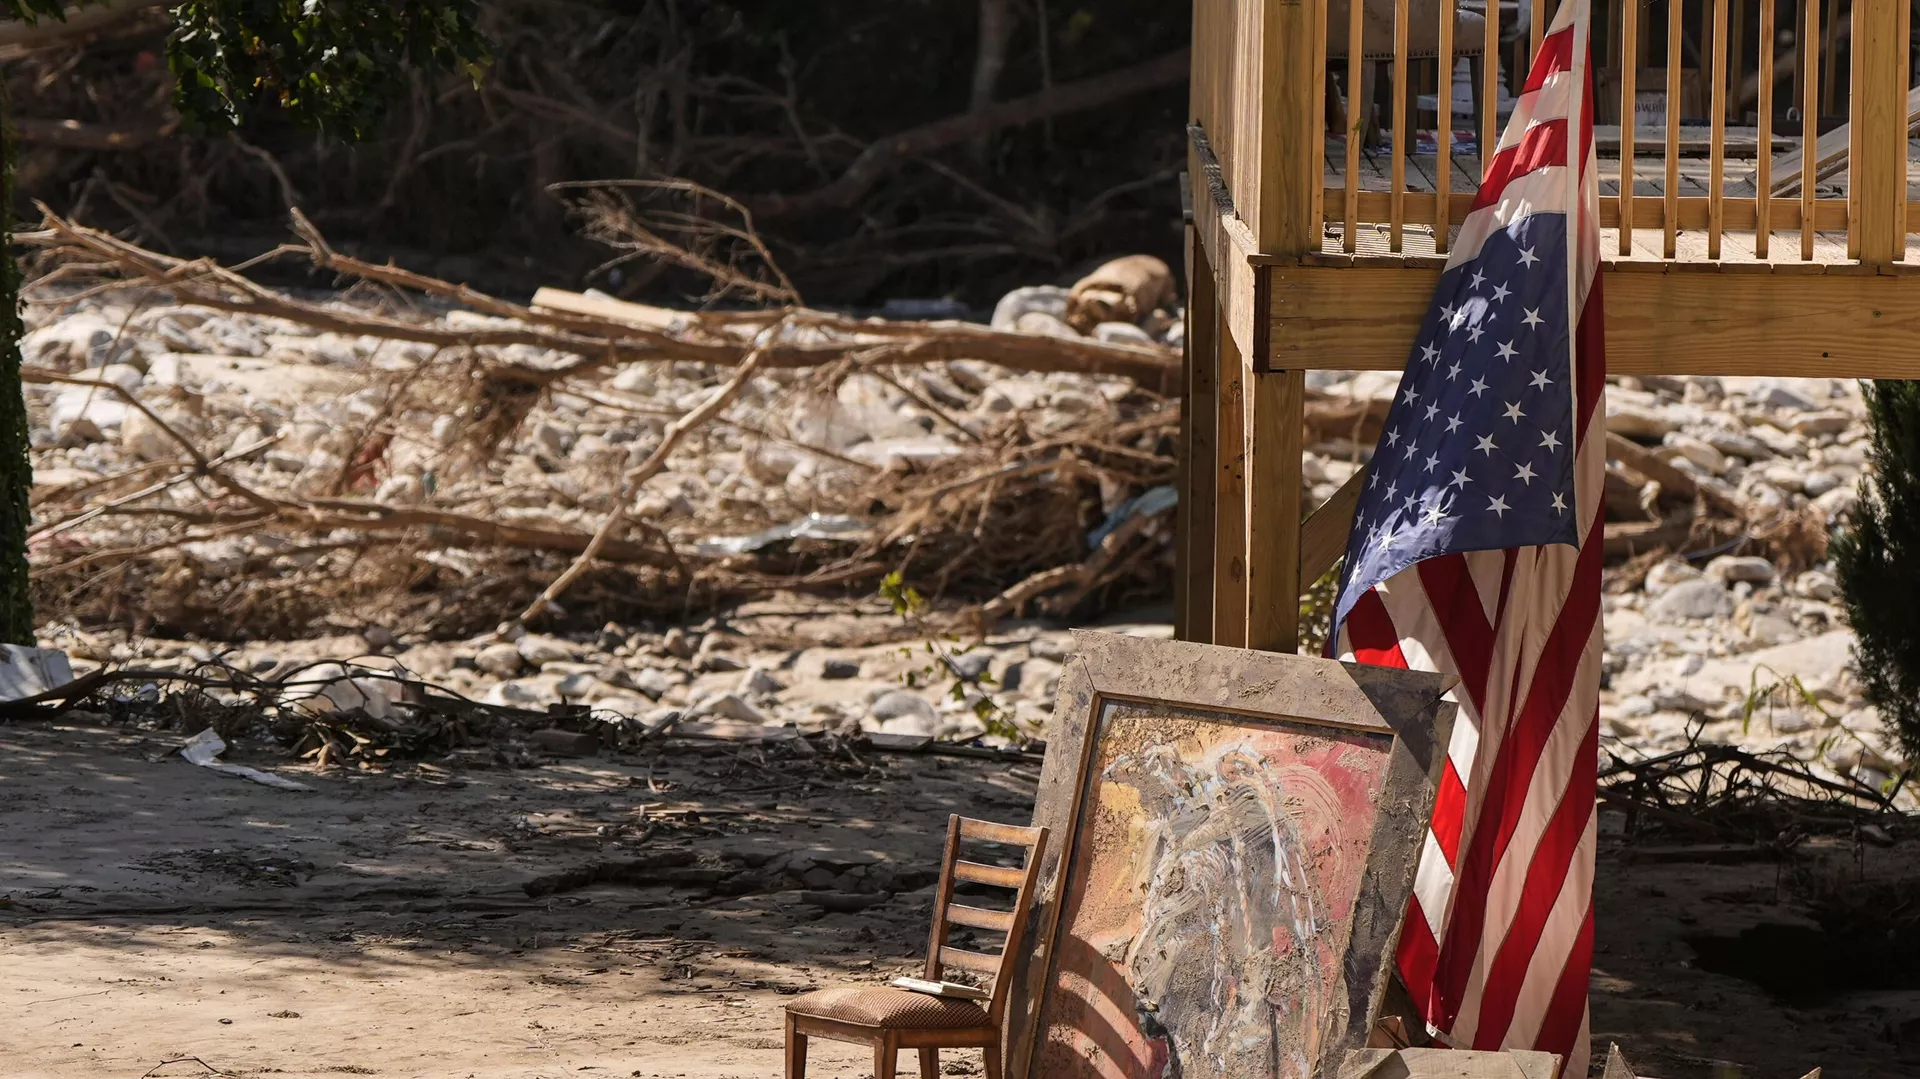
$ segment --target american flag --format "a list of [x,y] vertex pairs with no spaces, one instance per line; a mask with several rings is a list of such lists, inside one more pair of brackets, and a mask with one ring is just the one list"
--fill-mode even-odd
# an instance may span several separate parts
[[1562,1054],[1568,1077],[1587,1075],[1599,679],[1604,367],[1596,176],[1588,56],[1588,0],[1564,0],[1537,53],[1527,82],[1441,278],[1375,452],[1348,546],[1332,648],[1342,659],[1457,674],[1457,718],[1398,953],[1399,972],[1438,1039],[1463,1049],[1529,1048]]

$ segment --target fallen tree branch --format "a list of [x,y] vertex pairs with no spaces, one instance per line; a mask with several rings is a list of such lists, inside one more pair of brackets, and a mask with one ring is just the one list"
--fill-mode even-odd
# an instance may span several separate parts
[[[321,244],[279,249],[312,255],[325,266],[366,279],[453,299],[484,312],[530,324],[492,327],[442,327],[302,300],[268,288],[208,259],[188,260],[162,255],[103,232],[73,224],[43,207],[43,230],[13,235],[17,242],[48,249],[72,249],[112,263],[132,278],[127,284],[158,288],[183,303],[257,316],[277,318],[348,336],[366,335],[444,347],[525,345],[571,354],[576,360],[550,368],[494,363],[489,372],[540,387],[620,362],[679,360],[731,367],[753,350],[751,341],[658,332],[615,320],[538,311],[395,267],[381,267],[342,256]],[[1177,350],[1010,333],[972,324],[945,322],[880,323],[817,311],[795,312],[793,323],[817,329],[823,344],[783,345],[767,351],[759,363],[764,368],[807,368],[827,366],[886,343],[896,350],[888,362],[915,363],[979,360],[1018,370],[1120,376],[1157,388],[1178,375],[1181,360]]]

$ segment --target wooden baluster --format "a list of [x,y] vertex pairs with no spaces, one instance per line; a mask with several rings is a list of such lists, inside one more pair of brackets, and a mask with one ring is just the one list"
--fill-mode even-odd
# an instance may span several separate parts
[[1680,104],[1681,92],[1682,26],[1683,0],[1667,0],[1669,17],[1668,21],[1665,132],[1665,177],[1663,215],[1664,242],[1663,247],[1664,258],[1671,260],[1677,257]]
[[[1730,41],[1730,57],[1731,68],[1728,86],[1733,87],[1742,86],[1744,74],[1744,41],[1747,23],[1746,0],[1739,0],[1732,8],[1732,33]],[[1741,105],[1728,94],[1727,111],[1730,121],[1739,124],[1743,118],[1734,116],[1734,111]],[[1762,40],[1760,48],[1764,51],[1769,45]]]
[[1457,0],[1442,0],[1440,5],[1439,46],[1439,67],[1437,81],[1437,111],[1434,235],[1436,253],[1447,254],[1450,244],[1450,215],[1454,40]]
[[1824,9],[1823,17],[1824,27],[1822,52],[1828,61],[1823,69],[1822,78],[1821,113],[1830,114],[1835,109],[1836,79],[1839,66],[1837,56],[1839,4],[1837,0]]
[[1532,0],[1530,44],[1529,57],[1537,56],[1548,20],[1546,0]]
[[1812,261],[1814,257],[1815,231],[1815,192],[1817,156],[1819,89],[1820,0],[1802,0],[1803,26],[1801,36],[1802,49],[1801,78],[1802,96],[1801,255],[1802,261]]
[[1348,254],[1356,253],[1360,146],[1366,127],[1366,114],[1372,103],[1361,100],[1362,30],[1363,0],[1348,0],[1350,16],[1348,30],[1347,63],[1347,100],[1344,192],[1345,198],[1343,248]]
[[1478,147],[1481,167],[1481,184],[1485,185],[1497,147],[1500,75],[1499,50],[1499,28],[1500,14],[1498,0],[1485,0],[1485,13],[1482,63],[1483,71],[1482,121]]
[[1708,259],[1720,260],[1723,220],[1724,157],[1726,133],[1726,94],[1725,71],[1728,46],[1727,34],[1728,0],[1712,0],[1711,76],[1713,80],[1711,94],[1712,133],[1710,151],[1710,173]]
[[[1409,28],[1409,0],[1394,0],[1394,48],[1393,71],[1392,144],[1389,237],[1390,252],[1399,253],[1403,251],[1403,228],[1405,212],[1405,165],[1412,152],[1407,123]],[[1352,0],[1357,6],[1362,0]]]
[[1756,214],[1755,257],[1761,261],[1769,258],[1769,243],[1772,230],[1770,204],[1774,75],[1774,54],[1775,0],[1760,0],[1758,35],[1759,90],[1758,105],[1758,141],[1755,176],[1755,202]]
[[1642,0],[1621,0],[1621,22],[1620,77],[1621,89],[1619,189],[1620,195],[1618,235],[1619,243],[1618,253],[1624,257],[1631,256],[1635,191],[1635,135],[1636,117],[1635,98],[1638,57],[1637,37]]

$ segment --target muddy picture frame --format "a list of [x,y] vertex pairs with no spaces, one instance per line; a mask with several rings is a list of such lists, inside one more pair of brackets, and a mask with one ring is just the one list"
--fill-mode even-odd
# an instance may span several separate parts
[[1015,973],[1006,1027],[1008,1076],[1040,1078],[1050,1000],[1059,987],[1062,935],[1074,889],[1086,886],[1073,873],[1087,831],[1102,740],[1111,724],[1126,722],[1129,707],[1275,734],[1285,732],[1363,740],[1386,753],[1356,892],[1331,979],[1330,1007],[1309,1070],[1314,1079],[1334,1079],[1348,1050],[1362,1048],[1391,979],[1395,946],[1431,815],[1454,709],[1443,697],[1452,684],[1441,675],[1351,664],[1317,658],[1085,631],[1076,633],[1057,696],[1032,822],[1057,836],[1043,859],[1028,935],[1034,946]]

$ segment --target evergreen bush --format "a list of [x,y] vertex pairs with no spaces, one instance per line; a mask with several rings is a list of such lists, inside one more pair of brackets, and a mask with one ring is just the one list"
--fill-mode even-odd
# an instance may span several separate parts
[[1848,524],[1833,537],[1829,552],[1856,636],[1854,660],[1867,700],[1877,708],[1890,735],[1896,736],[1908,760],[1920,760],[1920,381],[1878,380],[1862,384],[1871,426],[1870,473],[1861,483],[1860,498]]

